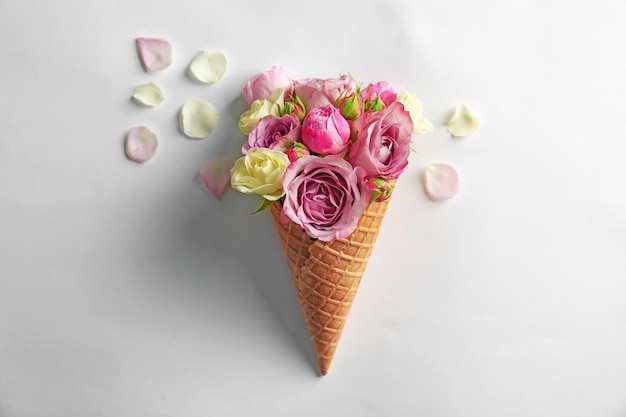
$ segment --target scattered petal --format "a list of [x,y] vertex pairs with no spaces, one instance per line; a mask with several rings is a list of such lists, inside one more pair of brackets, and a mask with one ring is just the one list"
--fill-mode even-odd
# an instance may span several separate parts
[[200,173],[205,186],[216,198],[217,200],[221,200],[223,195],[230,184],[230,171],[232,164],[228,159],[221,157],[209,159],[201,169]]
[[469,108],[464,104],[457,106],[454,113],[447,123],[448,130],[452,136],[459,137],[465,137],[471,135],[478,129],[480,122],[480,118],[471,112]]
[[141,163],[151,159],[155,153],[158,145],[156,136],[148,127],[132,127],[129,131],[126,137],[125,152],[128,158],[133,161]]
[[452,198],[460,191],[460,181],[458,173],[454,167],[444,163],[433,163],[428,166],[423,179],[424,189],[428,197],[432,200],[443,200]]
[[216,50],[203,50],[194,57],[190,63],[188,69],[189,76],[199,82],[208,84],[215,83],[220,80],[226,71],[227,61],[225,54],[223,52]]
[[170,43],[166,40],[158,38],[136,38],[136,46],[140,60],[146,72],[150,72],[165,69],[172,63],[172,48]]
[[201,99],[194,99],[183,105],[179,114],[179,122],[180,128],[183,134],[190,138],[199,139],[203,139],[207,137],[211,134],[218,122],[220,115],[213,105]]
[[141,105],[152,107],[156,106],[162,102],[165,98],[163,92],[159,86],[152,82],[149,83],[138,85],[134,88],[132,97],[135,102]]

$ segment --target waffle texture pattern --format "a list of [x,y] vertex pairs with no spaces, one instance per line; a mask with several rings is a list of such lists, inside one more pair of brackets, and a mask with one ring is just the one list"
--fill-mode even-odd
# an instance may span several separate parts
[[324,242],[310,237],[298,226],[292,222],[283,225],[280,220],[281,202],[277,201],[271,205],[271,213],[280,243],[284,253],[298,296],[299,301],[313,346],[316,353],[321,374],[326,375],[329,369],[343,329],[361,280],[364,273],[389,203],[389,199],[382,202],[371,202],[354,231],[349,237],[330,242]]

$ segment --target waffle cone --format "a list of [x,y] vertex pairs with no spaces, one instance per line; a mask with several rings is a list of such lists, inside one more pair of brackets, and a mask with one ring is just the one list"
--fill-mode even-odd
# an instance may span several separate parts
[[330,242],[325,242],[309,237],[306,232],[294,223],[282,224],[279,218],[282,207],[280,200],[272,203],[271,212],[278,237],[291,273],[305,321],[317,358],[321,374],[326,376],[359,285],[372,251],[390,199],[388,199],[382,202],[371,202],[354,231],[349,237]]

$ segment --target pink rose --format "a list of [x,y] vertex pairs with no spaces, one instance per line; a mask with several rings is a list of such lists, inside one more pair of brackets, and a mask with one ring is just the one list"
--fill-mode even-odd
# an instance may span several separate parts
[[334,105],[339,97],[345,92],[356,88],[356,82],[348,75],[344,74],[340,78],[332,79],[325,79],[313,78],[298,80],[294,81],[294,93],[304,104],[307,111],[314,108],[329,105]]
[[297,115],[291,113],[279,117],[271,115],[266,116],[259,120],[249,133],[247,142],[242,145],[242,152],[244,156],[251,147],[268,148],[273,150],[286,151],[288,147],[285,142],[291,142],[300,141],[300,136],[301,126]]
[[263,72],[256,75],[251,78],[243,89],[242,94],[249,106],[256,100],[262,100],[266,99],[277,89],[283,89],[284,93],[283,97],[287,98],[292,93],[293,87],[293,82],[280,66],[274,66],[267,69]]
[[397,94],[393,88],[388,82],[384,81],[369,84],[366,88],[361,91],[361,95],[364,102],[369,103],[376,101],[378,97],[381,101],[384,107],[388,106],[397,99]]
[[361,166],[366,170],[368,178],[377,177],[386,177],[390,179],[396,178],[401,174],[408,163],[408,159],[413,129],[413,123],[409,114],[401,103],[395,102],[377,112],[367,112],[352,122],[352,128],[354,140],[348,153],[348,160],[355,166]]
[[306,114],[302,124],[302,141],[311,151],[322,155],[337,154],[345,151],[348,145],[350,136],[350,125],[341,114],[340,110],[331,105],[314,108]]
[[335,155],[325,157],[305,156],[292,163],[287,169],[283,177],[283,186],[285,193],[282,215],[301,227],[309,236],[328,242],[349,236],[355,229],[358,221],[365,211],[370,201],[370,190],[364,178],[364,173],[362,169],[352,167],[349,162]]

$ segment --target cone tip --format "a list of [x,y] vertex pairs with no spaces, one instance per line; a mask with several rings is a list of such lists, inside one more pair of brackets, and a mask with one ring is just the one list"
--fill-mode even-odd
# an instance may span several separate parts
[[321,376],[326,376],[328,373],[330,365],[328,362],[329,361],[318,361],[319,368]]

